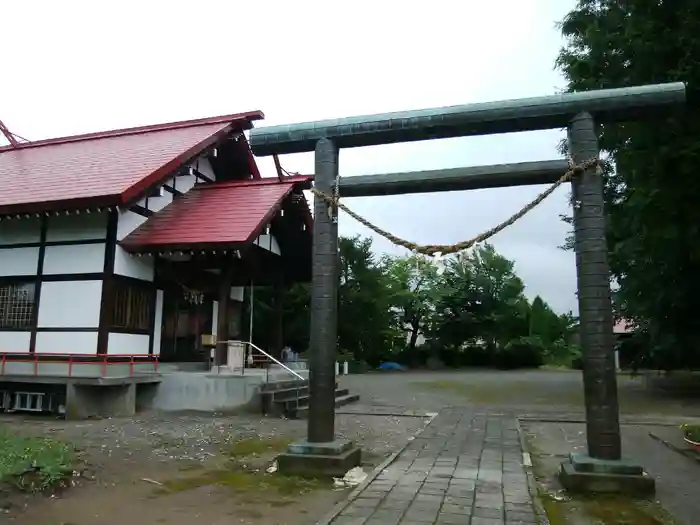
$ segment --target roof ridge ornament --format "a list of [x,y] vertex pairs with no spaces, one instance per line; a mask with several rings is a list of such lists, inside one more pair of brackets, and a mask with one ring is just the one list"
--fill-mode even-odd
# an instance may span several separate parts
[[21,142],[29,143],[29,140],[24,138],[23,137],[12,132],[7,127],[0,119],[0,131],[5,137],[9,143],[12,148],[15,148],[19,146]]

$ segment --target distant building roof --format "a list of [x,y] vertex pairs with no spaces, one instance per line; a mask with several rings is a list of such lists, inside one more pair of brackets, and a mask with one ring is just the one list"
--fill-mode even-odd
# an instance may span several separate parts
[[613,334],[627,334],[633,332],[634,326],[632,322],[624,319],[619,319],[621,320],[616,321],[613,327]]
[[23,143],[13,146],[0,146],[0,214],[38,212],[70,207],[123,205],[136,198],[151,186],[166,178],[174,170],[198,156],[230,133],[251,128],[253,121],[264,117],[259,110],[245,113],[164,124],[146,126]]

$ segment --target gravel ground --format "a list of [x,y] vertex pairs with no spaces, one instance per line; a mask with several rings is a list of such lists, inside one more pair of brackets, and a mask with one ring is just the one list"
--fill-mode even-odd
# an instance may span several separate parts
[[[153,494],[160,484],[181,477],[187,472],[202,472],[224,459],[234,442],[247,439],[290,440],[306,436],[306,421],[235,415],[210,415],[198,413],[147,413],[133,418],[71,422],[17,416],[0,416],[0,422],[24,434],[55,437],[76,444],[88,466],[87,478],[77,487],[56,498],[26,498],[16,501],[0,518],[35,525],[121,525],[126,522],[136,525],[214,525],[236,523],[254,523],[258,525],[299,525],[313,523],[345,495],[344,491],[323,490],[299,491],[292,496],[277,496],[268,488],[246,492],[218,483],[201,483],[176,494]],[[362,395],[361,402],[340,408],[336,418],[336,434],[352,439],[362,446],[369,468],[401,446],[427,422],[425,415],[450,406],[471,407],[480,412],[578,417],[583,414],[581,374],[574,372],[522,372],[471,371],[376,374],[341,377],[340,385]],[[641,379],[619,376],[620,405],[626,418],[663,417],[669,419],[700,415],[700,403],[696,400],[654,397],[645,392]],[[661,471],[663,467],[674,464],[670,459],[658,465],[658,475],[673,479],[674,471]],[[651,454],[664,445],[656,443],[646,453]]]
[[[226,471],[235,442],[246,440],[281,444],[306,435],[306,421],[246,416],[210,415],[195,413],[148,413],[134,418],[95,420],[79,422],[22,417],[17,415],[0,417],[0,423],[24,435],[49,436],[74,444],[78,448],[84,468],[78,485],[58,497],[10,496],[2,505],[5,511],[0,517],[0,522],[40,525],[121,525],[125,522],[135,525],[165,524],[170,525],[216,525],[234,522],[261,525],[306,525],[320,519],[348,490],[334,491],[330,483],[316,484],[310,489],[300,485],[299,490],[278,492],[274,479],[269,487],[263,469],[271,463],[275,452],[245,461],[245,466],[260,472],[246,477],[219,478],[222,470]],[[384,415],[343,414],[336,417],[336,434],[352,439],[362,446],[364,468],[369,471],[386,456],[401,446],[427,423],[427,418]],[[187,488],[171,494],[158,492],[161,487],[174,483],[184,483]]]
[[[74,443],[82,450],[99,453],[102,457],[123,457],[147,455],[156,460],[187,460],[204,461],[218,454],[221,448],[240,440],[252,438],[269,439],[283,436],[292,439],[306,436],[307,421],[243,416],[225,416],[191,413],[148,413],[132,418],[95,420],[80,422],[27,418],[15,415],[0,417],[0,423],[27,434],[36,435],[52,435],[60,439]],[[424,426],[425,418],[355,414],[340,414],[336,420],[336,433],[340,436],[355,440],[371,458],[383,457],[405,443],[406,439]]]

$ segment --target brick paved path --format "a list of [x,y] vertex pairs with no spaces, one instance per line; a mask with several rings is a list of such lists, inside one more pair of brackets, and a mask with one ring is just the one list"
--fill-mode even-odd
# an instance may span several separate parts
[[444,409],[419,436],[330,523],[334,525],[529,525],[538,523],[528,489],[526,474],[522,465],[522,454],[514,416],[475,414],[464,409]]

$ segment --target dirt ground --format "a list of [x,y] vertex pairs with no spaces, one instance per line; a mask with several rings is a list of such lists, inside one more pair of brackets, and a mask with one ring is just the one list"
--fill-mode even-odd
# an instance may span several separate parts
[[[135,418],[73,422],[0,415],[0,424],[27,435],[54,437],[76,445],[86,469],[83,477],[76,478],[77,485],[54,497],[0,495],[0,524],[45,525],[215,525],[236,523],[266,525],[312,525],[346,495],[348,490],[333,490],[331,484],[286,480],[264,472],[274,456],[292,440],[306,435],[306,421],[246,416],[150,413]],[[336,420],[337,435],[353,439],[364,447],[367,471],[403,444],[428,422],[423,416],[449,406],[472,407],[477,412],[510,414],[544,420],[526,424],[544,461],[546,477],[573,447],[583,446],[585,439],[581,423],[548,423],[559,418],[583,419],[582,375],[576,372],[510,371],[470,371],[371,374],[341,377],[341,386],[362,394],[361,402],[340,408]],[[625,454],[635,455],[657,480],[659,502],[680,524],[695,525],[700,514],[697,497],[690,493],[697,482],[700,466],[661,443],[678,434],[677,424],[700,415],[700,400],[656,396],[645,390],[641,379],[623,375],[618,378]],[[551,524],[585,525],[626,522],[597,519],[555,521]],[[659,520],[646,523],[633,514],[627,522],[631,525],[659,525]],[[654,423],[661,418],[667,423],[659,426]],[[248,450],[241,450],[241,442],[247,443]]]
[[700,514],[700,503],[695,486],[700,475],[700,463],[693,457],[694,452],[682,442],[678,428],[669,422],[659,421],[655,424],[643,423],[622,425],[623,450],[627,458],[644,467],[656,480],[656,494],[653,500],[631,500],[620,498],[605,498],[585,499],[568,496],[562,489],[555,475],[559,466],[572,451],[585,451],[585,425],[578,423],[525,421],[520,423],[525,434],[539,486],[542,501],[549,514],[551,525],[570,525],[589,524],[582,518],[595,518],[594,523],[629,525],[695,525]]
[[[153,413],[130,419],[116,419],[75,422],[29,418],[13,415],[0,418],[0,423],[23,435],[50,436],[75,444],[80,453],[82,475],[74,478],[76,485],[55,496],[0,495],[3,508],[0,522],[40,525],[150,525],[217,525],[222,524],[297,525],[313,523],[331,509],[338,500],[346,496],[348,489],[334,490],[330,481],[309,482],[264,472],[276,454],[285,448],[289,441],[305,435],[306,421],[236,416],[211,416],[199,414],[157,414]],[[428,421],[420,417],[342,415],[337,418],[337,434],[351,438],[362,445],[367,471],[401,445]]]

